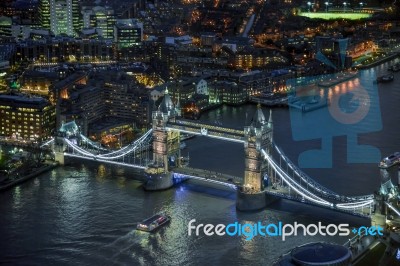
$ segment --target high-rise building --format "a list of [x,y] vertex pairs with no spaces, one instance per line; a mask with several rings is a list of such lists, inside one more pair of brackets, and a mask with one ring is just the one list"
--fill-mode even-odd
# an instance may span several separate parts
[[76,33],[78,33],[82,28],[82,19],[80,11],[80,7],[79,0],[69,0],[71,6],[72,18],[72,25],[75,32]]
[[39,14],[41,27],[49,29],[56,35],[65,34],[70,36],[74,36],[81,28],[81,22],[79,8],[79,0],[39,0]]
[[39,16],[39,22],[41,27],[46,29],[50,29],[50,0],[39,0],[38,10]]
[[134,19],[117,19],[114,28],[114,42],[116,42],[119,48],[124,48],[131,47],[136,45],[140,45],[143,39],[143,23],[140,22]]
[[107,39],[114,39],[114,26],[116,19],[113,9],[107,6],[96,6],[94,7],[89,7],[83,8],[82,12],[83,18],[83,28],[95,28],[99,30],[101,36]]

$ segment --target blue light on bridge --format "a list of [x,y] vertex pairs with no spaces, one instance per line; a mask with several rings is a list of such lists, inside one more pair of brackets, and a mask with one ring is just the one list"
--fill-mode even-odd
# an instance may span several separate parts
[[177,173],[173,173],[173,181],[174,185],[181,183],[187,179],[188,178],[184,175]]
[[268,187],[269,180],[269,176],[266,174],[265,174],[263,179],[264,181],[264,187]]

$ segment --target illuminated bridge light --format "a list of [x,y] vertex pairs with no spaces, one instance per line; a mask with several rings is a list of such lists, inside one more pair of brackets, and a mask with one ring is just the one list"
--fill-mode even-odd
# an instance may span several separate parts
[[[328,206],[335,207],[338,209],[348,210],[351,209],[358,209],[367,206],[372,207],[370,206],[374,203],[374,199],[368,200],[360,200],[353,202],[343,203],[339,204],[335,204],[322,199],[316,195],[310,192],[304,188],[295,181],[282,170],[264,150],[262,150],[262,153],[269,164],[273,169],[285,183],[297,193],[303,197],[309,200],[318,204]],[[311,185],[308,182],[307,185]]]
[[83,159],[87,159],[89,160],[101,162],[117,165],[129,167],[134,168],[144,169],[147,167],[140,165],[130,164],[118,162],[106,160],[100,159],[96,159],[79,155],[74,154],[64,153],[64,156],[71,157],[79,158]]
[[214,180],[210,178],[201,177],[189,175],[177,173],[175,173],[173,174],[179,176],[179,178],[184,179],[194,179],[216,184],[226,186],[228,187],[236,190],[237,188],[237,186],[233,184],[225,182],[217,181],[219,180]]

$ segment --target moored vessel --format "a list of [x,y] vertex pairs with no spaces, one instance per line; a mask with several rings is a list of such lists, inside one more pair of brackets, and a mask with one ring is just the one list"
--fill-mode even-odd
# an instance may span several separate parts
[[396,164],[400,163],[400,152],[395,152],[395,153],[389,156],[384,158],[379,164],[379,168],[386,169]]
[[388,75],[384,75],[377,78],[377,82],[379,83],[383,83],[390,82],[394,80],[394,75],[392,74],[386,74]]

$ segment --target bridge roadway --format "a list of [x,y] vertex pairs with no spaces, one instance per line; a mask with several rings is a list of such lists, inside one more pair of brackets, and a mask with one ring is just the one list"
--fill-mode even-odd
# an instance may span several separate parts
[[241,186],[243,182],[243,178],[230,175],[216,172],[202,169],[198,169],[189,167],[179,167],[181,168],[176,168],[171,171],[175,173],[181,174],[188,177],[188,178],[192,178],[196,179],[197,176],[200,179],[212,181],[218,181],[214,183],[225,183],[222,185],[235,186]]
[[189,121],[183,120],[177,120],[174,122],[168,121],[166,128],[172,130],[177,130],[181,132],[192,134],[201,135],[205,135],[209,137],[220,139],[228,141],[232,141],[242,143],[244,142],[244,131],[242,130],[227,128],[222,127],[208,124],[201,124]]

